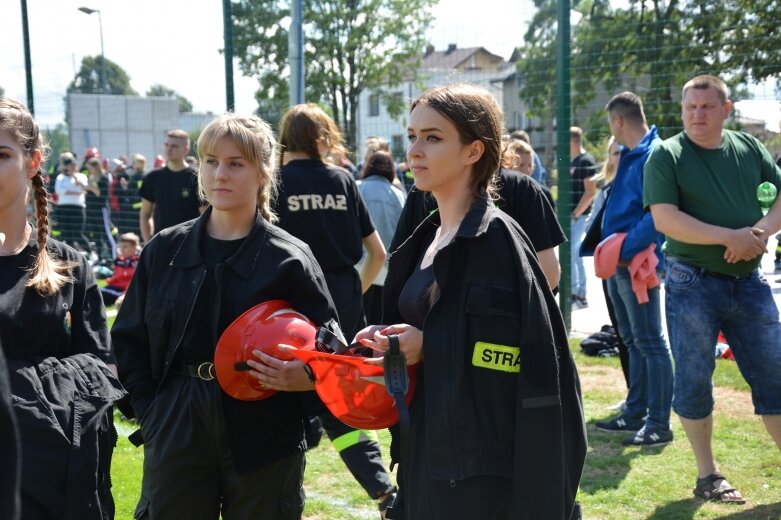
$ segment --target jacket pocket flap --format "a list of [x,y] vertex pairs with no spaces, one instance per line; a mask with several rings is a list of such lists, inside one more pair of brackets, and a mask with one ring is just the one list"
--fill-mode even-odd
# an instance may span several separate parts
[[467,298],[466,311],[471,314],[489,314],[513,318],[517,318],[520,313],[520,299],[519,295],[516,291],[504,287],[496,286],[477,285],[470,287]]

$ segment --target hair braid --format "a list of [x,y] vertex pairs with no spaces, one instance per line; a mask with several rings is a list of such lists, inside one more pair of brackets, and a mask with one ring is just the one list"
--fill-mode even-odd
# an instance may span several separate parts
[[37,227],[37,242],[40,249],[44,250],[49,231],[49,226],[48,215],[49,211],[48,206],[48,195],[43,183],[40,169],[31,180],[34,192],[34,198]]
[[46,244],[49,233],[48,206],[48,194],[43,183],[42,172],[39,168],[31,182],[34,192],[34,198],[37,227],[37,237],[38,251],[37,258],[31,270],[28,286],[34,288],[40,295],[47,296],[57,293],[64,284],[71,280],[70,273],[75,264],[52,258],[46,248]]

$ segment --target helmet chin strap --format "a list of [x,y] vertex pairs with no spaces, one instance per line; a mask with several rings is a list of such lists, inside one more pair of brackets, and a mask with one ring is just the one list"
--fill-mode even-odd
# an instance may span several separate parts
[[363,347],[359,342],[355,342],[348,345],[336,334],[327,328],[325,327],[320,327],[317,332],[315,343],[316,350],[320,352],[342,354],[352,349]]
[[394,399],[399,416],[399,423],[400,459],[399,463],[402,468],[400,474],[404,480],[401,484],[402,489],[406,488],[408,472],[405,464],[409,460],[411,429],[411,418],[405,397],[409,387],[409,379],[405,354],[401,352],[397,334],[391,334],[387,336],[389,343],[389,348],[383,358],[383,365],[386,390]]

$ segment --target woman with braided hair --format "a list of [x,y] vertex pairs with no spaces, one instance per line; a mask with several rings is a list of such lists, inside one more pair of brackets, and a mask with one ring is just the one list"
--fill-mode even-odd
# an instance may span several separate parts
[[[33,116],[19,103],[0,98],[0,343],[8,363],[12,399],[21,441],[21,517],[28,519],[78,518],[103,520],[115,516],[110,489],[110,461],[116,435],[112,422],[111,404],[125,394],[115,375],[115,361],[110,345],[104,306],[92,272],[84,257],[69,246],[50,238],[48,196],[42,179],[46,147]],[[32,185],[36,222],[34,227],[28,222],[26,206]],[[51,464],[53,460],[66,460],[68,464]]]

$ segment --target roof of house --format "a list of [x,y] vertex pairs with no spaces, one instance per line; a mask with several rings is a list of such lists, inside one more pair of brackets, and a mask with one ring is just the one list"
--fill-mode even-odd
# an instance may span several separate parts
[[481,53],[485,54],[488,58],[498,66],[505,60],[502,57],[487,51],[484,47],[458,48],[451,44],[446,50],[436,51],[429,48],[423,58],[422,69],[452,69],[459,68],[469,60],[476,54]]

